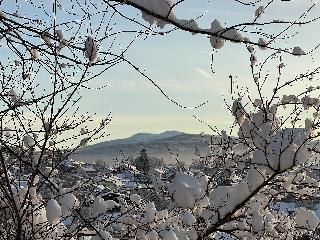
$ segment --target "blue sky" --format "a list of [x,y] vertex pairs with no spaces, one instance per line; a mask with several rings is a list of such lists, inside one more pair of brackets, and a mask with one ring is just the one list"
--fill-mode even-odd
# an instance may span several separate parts
[[[206,126],[193,118],[193,114],[208,123],[221,129],[227,128],[232,124],[233,119],[225,108],[224,97],[230,100],[228,91],[230,87],[228,75],[238,76],[240,85],[252,85],[252,80],[250,76],[249,58],[250,56],[243,45],[229,43],[222,49],[215,53],[214,65],[215,75],[210,72],[210,54],[212,50],[209,41],[205,36],[193,35],[181,31],[177,31],[166,36],[151,37],[144,41],[138,41],[130,50],[127,55],[135,64],[144,69],[149,76],[171,97],[183,105],[194,106],[207,100],[208,104],[197,110],[189,110],[181,109],[164,98],[155,87],[125,65],[119,67],[105,75],[101,80],[110,82],[110,86],[97,95],[88,92],[88,96],[95,96],[85,103],[94,111],[104,114],[112,110],[114,118],[108,130],[111,134],[110,138],[126,137],[137,132],[160,132],[173,129],[192,133],[211,132]],[[205,1],[185,1],[185,7],[177,10],[176,15],[182,18],[193,18],[207,11],[206,15],[198,21],[201,27],[209,27],[212,20],[216,18],[230,26],[241,21],[251,21],[254,17],[254,12],[257,7],[244,7],[231,1],[220,1],[209,2]],[[266,14],[265,19],[293,19],[310,5],[310,1],[295,1],[282,3],[278,2]],[[287,65],[285,73],[288,78],[316,65],[309,56],[302,60],[299,58],[291,56],[283,56]],[[312,31],[316,24],[303,28],[302,36],[298,36],[288,41],[288,46],[303,45],[307,51],[317,44],[317,38],[320,34]],[[257,56],[259,60],[263,59],[268,56],[267,52],[257,50]],[[315,16],[320,7],[318,7],[311,13],[310,17]],[[268,87],[270,91],[275,83],[271,81]],[[270,72],[276,69],[270,67]]]
[[[209,40],[206,36],[196,35],[180,31],[176,31],[165,36],[151,36],[145,40],[138,39],[127,53],[126,57],[142,69],[173,99],[186,106],[195,106],[205,101],[209,102],[199,109],[182,109],[167,100],[151,83],[125,64],[121,64],[93,81],[92,86],[98,86],[107,83],[111,86],[97,91],[82,90],[84,97],[81,103],[81,112],[97,113],[97,118],[106,116],[109,112],[113,112],[113,120],[106,130],[111,135],[104,140],[127,137],[138,132],[148,132],[157,133],[169,130],[177,130],[191,133],[210,132],[206,126],[194,119],[191,115],[195,115],[206,122],[221,129],[225,129],[232,124],[233,120],[225,107],[223,99],[232,100],[229,93],[230,83],[228,76],[232,75],[238,78],[240,86],[249,86],[254,96],[253,82],[250,76],[250,69],[249,54],[244,45],[226,43],[224,48],[214,53],[214,75],[210,70],[210,54],[212,50]],[[254,18],[254,13],[257,7],[243,6],[230,0],[203,1],[186,0],[182,7],[176,8],[176,17],[190,19],[206,14],[197,21],[202,28],[209,28],[211,23],[215,18],[227,26],[241,22],[251,22]],[[290,2],[276,1],[263,16],[261,20],[287,19],[292,20],[308,8],[314,1],[304,0],[294,0]],[[320,36],[318,29],[317,21],[309,26],[305,26],[298,31],[302,32],[294,38],[281,42],[289,47],[300,46],[307,51],[317,44]],[[288,64],[284,75],[289,78],[317,65],[319,51],[315,51],[313,57],[300,58],[284,55],[284,61]],[[136,27],[119,17],[115,30]],[[271,52],[257,50],[257,56],[259,61],[263,60]],[[139,12],[131,8],[125,8],[126,13],[132,16],[139,15],[137,19],[141,21]],[[310,14],[309,18],[316,16],[320,11],[319,5]],[[270,92],[275,82],[271,79],[266,90]],[[275,69],[274,65],[268,65],[271,74]],[[280,28],[274,27],[270,32],[278,32]],[[249,35],[254,40],[258,40],[258,35]],[[132,36],[128,36],[128,39],[119,39],[123,42],[130,40]],[[260,5],[265,5],[268,1],[262,1]],[[63,11],[60,17],[64,20]],[[109,46],[101,46],[103,50]],[[293,86],[293,92],[296,87],[302,86]],[[25,10],[32,12],[31,8]],[[68,2],[62,0],[62,4]]]

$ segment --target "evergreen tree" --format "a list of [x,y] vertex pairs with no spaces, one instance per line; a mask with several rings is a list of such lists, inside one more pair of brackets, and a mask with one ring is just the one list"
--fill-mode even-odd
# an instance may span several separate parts
[[142,149],[140,153],[140,156],[136,158],[135,163],[136,166],[139,171],[148,172],[150,168],[149,160],[150,160],[148,155],[146,151],[146,149]]

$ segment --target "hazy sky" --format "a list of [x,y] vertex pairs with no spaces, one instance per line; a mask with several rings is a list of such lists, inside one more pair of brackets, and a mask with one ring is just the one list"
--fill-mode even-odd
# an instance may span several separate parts
[[[107,131],[111,133],[110,139],[125,137],[137,132],[151,132],[156,133],[168,130],[176,130],[193,133],[210,132],[206,126],[193,118],[193,114],[208,123],[222,129],[232,124],[233,120],[225,108],[224,97],[230,101],[230,95],[228,91],[230,87],[229,75],[237,76],[241,85],[249,85],[253,82],[250,76],[250,69],[249,54],[243,45],[227,43],[224,48],[215,53],[214,64],[215,75],[210,70],[210,54],[212,50],[209,41],[205,36],[193,35],[181,31],[177,31],[165,36],[150,37],[146,40],[137,41],[128,53],[127,57],[140,67],[173,99],[186,106],[194,106],[204,101],[210,101],[205,106],[196,110],[182,109],[171,103],[149,82],[124,64],[107,73],[101,78],[102,82],[106,81],[110,83],[109,87],[98,93],[87,93],[87,97],[83,104],[90,110],[103,114],[112,111],[114,118]],[[212,20],[216,18],[228,26],[235,23],[252,21],[256,7],[244,7],[232,1],[219,0],[210,2],[204,1],[185,1],[185,6],[175,12],[178,18],[193,18],[207,12],[198,22],[201,27],[208,28]],[[288,2],[276,1],[261,19],[295,19],[315,1],[299,0]],[[284,76],[289,78],[317,65],[319,50],[313,55],[314,61],[309,57],[302,58],[284,55],[284,59],[287,64]],[[287,47],[301,46],[307,51],[312,49],[319,41],[320,33],[317,29],[315,33],[315,24],[301,28],[301,34],[287,41]],[[257,49],[258,60],[264,59],[268,52]],[[320,8],[316,7],[311,13],[308,20],[320,13]],[[270,81],[268,88],[272,89],[275,80]],[[270,71],[276,71],[275,67],[270,67]],[[258,39],[257,35],[252,35],[254,39]],[[279,31],[280,27],[273,30]]]
[[[202,124],[191,116],[195,115],[206,122],[221,129],[225,129],[232,124],[233,120],[225,107],[224,98],[230,103],[231,97],[229,92],[230,86],[229,75],[237,77],[240,87],[248,86],[254,96],[253,83],[250,72],[250,55],[246,49],[245,45],[226,43],[224,48],[214,53],[213,69],[215,73],[210,71],[210,54],[212,50],[208,37],[201,35],[194,35],[181,31],[176,31],[164,36],[149,36],[146,40],[138,39],[128,51],[126,57],[141,69],[159,85],[169,97],[183,105],[193,107],[205,101],[209,103],[198,109],[182,109],[167,100],[151,83],[125,64],[121,64],[97,78],[92,85],[99,86],[108,83],[109,87],[96,91],[83,91],[84,98],[81,103],[81,112],[97,113],[97,117],[103,117],[112,112],[113,120],[106,130],[111,135],[104,140],[127,137],[138,132],[148,132],[157,133],[169,130],[177,130],[191,133],[210,132],[206,125]],[[217,19],[226,26],[243,22],[249,22],[254,19],[257,6],[244,6],[231,0],[217,0],[213,1],[197,0],[187,0],[175,12],[178,18],[192,19],[204,14],[204,16],[197,20],[201,28],[209,28],[212,21]],[[269,20],[294,20],[298,17],[316,1],[312,0],[293,0],[289,2],[284,2],[276,0],[262,17],[260,21]],[[307,52],[319,43],[320,32],[318,22],[314,23],[300,28],[296,27],[288,32],[296,37],[281,41],[274,46],[290,47],[300,46]],[[311,56],[300,58],[284,54],[284,61],[287,65],[283,77],[289,79],[298,74],[315,67],[319,61],[319,49]],[[265,72],[270,71],[271,78],[267,81],[266,94],[274,87],[275,80],[271,76],[275,72],[277,61],[272,64],[268,64]],[[131,30],[135,26],[123,19],[118,21],[114,31],[124,29]],[[257,49],[257,57],[259,62],[263,61],[271,52]],[[320,9],[318,5],[309,13],[307,20],[320,15]],[[139,12],[129,7],[126,13],[133,15],[139,14],[138,20],[142,21]],[[272,29],[268,26],[267,31],[276,33],[283,29],[273,25]],[[252,40],[257,41],[260,36],[251,34],[247,36]],[[119,39],[125,41],[133,38],[129,35],[123,35],[129,39]],[[263,0],[260,5],[265,5],[268,1]],[[165,30],[173,29],[169,25]],[[293,86],[293,88],[300,88],[303,86]],[[103,50],[109,46],[101,46]],[[2,47],[0,54],[4,53]],[[26,10],[32,12],[32,8]],[[299,34],[295,35],[297,29]]]

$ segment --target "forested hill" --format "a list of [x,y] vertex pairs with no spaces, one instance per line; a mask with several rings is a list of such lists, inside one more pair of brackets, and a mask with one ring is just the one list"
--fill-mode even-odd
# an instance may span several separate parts
[[120,159],[122,158],[131,156],[135,158],[144,147],[147,151],[148,155],[161,158],[167,163],[175,161],[174,157],[170,153],[167,148],[167,146],[174,155],[181,161],[190,163],[195,156],[195,148],[197,147],[202,155],[209,154],[209,148],[205,141],[209,136],[202,137],[198,134],[191,134],[175,131],[168,131],[159,134],[143,133],[138,133],[128,138],[108,141],[88,146],[82,150],[76,155],[71,157],[77,160],[89,162],[103,161],[109,163],[116,158]]

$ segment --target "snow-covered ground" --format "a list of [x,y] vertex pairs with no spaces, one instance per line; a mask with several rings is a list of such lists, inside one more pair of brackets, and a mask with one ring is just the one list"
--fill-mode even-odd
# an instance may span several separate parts
[[[274,209],[276,209],[286,213],[291,213],[296,211],[300,206],[297,206],[297,204],[293,202],[288,202],[290,203],[284,202],[277,202],[275,203],[274,203],[270,206]],[[314,211],[317,216],[320,217],[320,204],[316,204],[310,209],[308,209]]]

